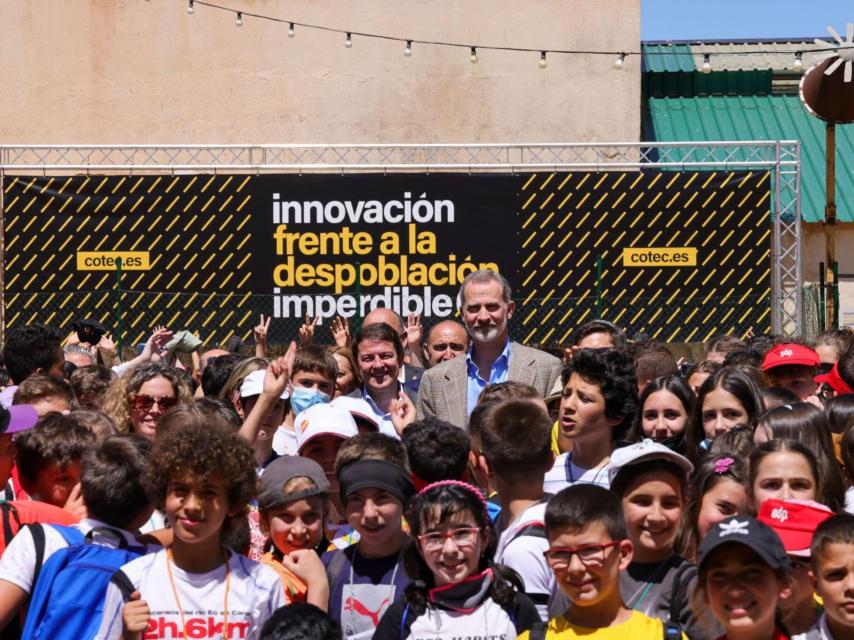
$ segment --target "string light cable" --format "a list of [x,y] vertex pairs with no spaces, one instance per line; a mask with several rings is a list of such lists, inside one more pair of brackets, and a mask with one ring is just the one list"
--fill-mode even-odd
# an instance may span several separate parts
[[[434,40],[423,40],[410,37],[355,31],[354,30],[298,21],[291,18],[282,18],[233,8],[204,0],[188,0],[187,13],[192,16],[199,6],[230,13],[236,16],[235,22],[237,26],[241,26],[246,18],[288,25],[288,38],[295,38],[296,27],[339,34],[345,36],[345,47],[352,48],[353,37],[391,41],[404,44],[404,56],[411,57],[414,45],[422,45],[468,49],[470,62],[475,65],[479,59],[478,52],[493,51],[532,53],[539,54],[538,63],[542,69],[548,65],[546,54],[604,56],[615,58],[614,69],[622,69],[628,56],[671,56],[672,52],[663,51],[567,49],[480,44]],[[703,73],[711,72],[711,57],[768,54],[790,54],[795,56],[794,70],[802,69],[802,57],[805,52],[801,44],[800,48],[788,50],[764,50],[750,49],[703,53]],[[809,53],[824,53],[836,51],[835,47],[809,49]]]

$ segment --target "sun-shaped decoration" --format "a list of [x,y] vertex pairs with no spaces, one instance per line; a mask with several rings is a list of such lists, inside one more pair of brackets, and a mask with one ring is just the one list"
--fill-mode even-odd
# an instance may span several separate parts
[[854,64],[854,23],[847,23],[846,37],[845,41],[832,26],[828,26],[827,30],[833,37],[837,43],[830,43],[817,38],[813,41],[819,45],[826,47],[831,47],[838,43],[838,46],[835,51],[828,52],[825,58],[837,58],[824,71],[824,75],[831,76],[844,63],[844,82],[848,83],[852,81]]

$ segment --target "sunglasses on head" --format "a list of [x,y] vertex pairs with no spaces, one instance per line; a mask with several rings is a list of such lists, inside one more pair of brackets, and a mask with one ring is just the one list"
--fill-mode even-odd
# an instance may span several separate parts
[[133,405],[136,410],[146,412],[151,410],[156,403],[163,412],[175,406],[178,402],[178,398],[174,397],[164,397],[166,396],[157,397],[141,394],[134,396]]

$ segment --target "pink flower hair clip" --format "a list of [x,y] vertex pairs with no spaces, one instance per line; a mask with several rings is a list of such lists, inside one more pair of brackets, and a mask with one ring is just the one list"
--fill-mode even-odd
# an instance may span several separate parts
[[734,458],[728,457],[716,460],[714,469],[715,473],[719,475],[726,473],[735,462]]

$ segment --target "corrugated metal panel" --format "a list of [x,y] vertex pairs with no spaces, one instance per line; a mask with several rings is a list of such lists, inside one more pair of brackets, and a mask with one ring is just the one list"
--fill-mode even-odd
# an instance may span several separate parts
[[[792,51],[804,51],[802,61],[805,69],[825,58],[825,53],[810,53],[816,49],[823,48],[811,41],[804,41],[761,43],[754,42],[740,43],[650,43],[642,44],[641,50],[643,54],[642,70],[646,72],[685,72],[700,71],[704,54],[709,53],[713,71],[791,70],[795,57]],[[744,53],[747,51],[754,51],[757,53]],[[828,36],[827,41],[833,40]]]
[[[801,200],[803,219],[807,222],[819,222],[823,220],[825,199],[825,122],[808,115],[797,96],[781,95],[760,96],[715,96],[688,98],[651,98],[647,100],[648,114],[645,118],[644,140],[672,141],[800,140],[801,146],[802,177]],[[836,125],[837,151],[836,174],[837,217],[840,222],[854,222],[854,125]]]
[[642,71],[649,72],[692,72],[697,70],[690,45],[684,44],[642,44]]
[[[804,50],[802,58],[803,68],[807,69],[814,64],[824,59],[826,53],[810,53],[814,50],[822,47],[811,42],[795,41],[797,42],[711,44],[699,43],[691,47],[695,63],[699,69],[703,62],[703,55],[709,53],[713,71],[734,70],[791,70],[796,57],[791,51]],[[742,52],[746,50],[754,50],[761,53],[743,54],[734,52]]]
[[645,97],[691,97],[697,95],[762,95],[772,93],[773,76],[771,70],[758,70],[756,71],[721,71],[705,74],[694,71],[690,72],[649,72],[642,74],[642,92]]

